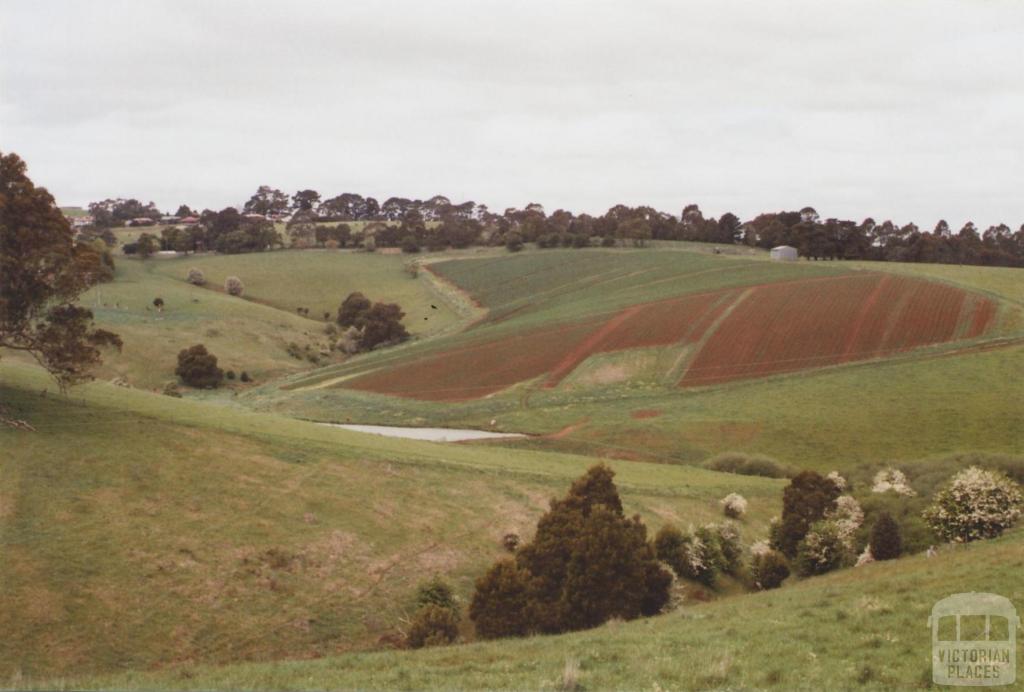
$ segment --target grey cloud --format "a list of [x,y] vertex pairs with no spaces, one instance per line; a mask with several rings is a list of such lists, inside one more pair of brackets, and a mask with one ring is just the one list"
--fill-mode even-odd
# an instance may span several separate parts
[[0,6],[0,142],[26,157],[32,175],[68,204],[130,194],[171,208],[181,202],[216,207],[244,200],[257,185],[427,197],[437,192],[502,208],[537,200],[547,207],[599,212],[618,202],[647,203],[674,212],[693,200],[715,215],[732,210],[742,215],[812,203],[823,215],[887,218],[930,225],[943,216],[955,225],[969,218],[980,224],[1024,222],[1022,145],[1024,5],[1004,0],[839,0],[832,2],[581,2],[464,0],[433,2],[111,2],[81,3],[41,0]]

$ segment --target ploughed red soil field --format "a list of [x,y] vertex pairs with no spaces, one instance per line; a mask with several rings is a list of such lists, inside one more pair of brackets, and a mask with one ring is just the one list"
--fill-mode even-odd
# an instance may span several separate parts
[[533,330],[500,339],[488,339],[362,375],[338,385],[347,388],[434,401],[456,401],[484,397],[523,381],[541,377],[543,386],[554,387],[591,355],[637,348],[692,344],[697,348],[679,381],[680,387],[701,386],[885,356],[926,345],[981,336],[992,327],[997,305],[987,297],[943,284],[886,274],[862,274],[769,284],[697,294],[631,306],[616,313]]
[[730,314],[701,347],[682,378],[681,386],[705,385],[885,356],[930,344],[980,336],[991,327],[996,307],[991,299],[942,284],[885,274],[849,276],[757,286]]

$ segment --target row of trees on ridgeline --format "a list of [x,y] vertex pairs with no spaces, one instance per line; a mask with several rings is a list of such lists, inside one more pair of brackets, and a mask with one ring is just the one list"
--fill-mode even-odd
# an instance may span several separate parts
[[[230,253],[261,251],[286,246],[286,239],[276,232],[272,221],[286,221],[287,244],[296,247],[399,247],[408,252],[485,245],[503,245],[514,251],[527,242],[543,247],[583,247],[626,243],[642,246],[651,240],[683,240],[768,248],[780,245],[793,245],[805,258],[954,263],[1024,267],[1024,224],[1015,231],[1004,223],[982,230],[969,222],[956,231],[942,220],[930,231],[911,223],[901,225],[888,220],[820,218],[815,208],[765,213],[744,222],[733,212],[707,218],[696,204],[686,205],[678,216],[646,206],[615,205],[602,215],[577,214],[561,209],[548,214],[542,205],[534,203],[494,213],[485,205],[469,201],[457,204],[440,194],[424,201],[391,196],[383,202],[349,192],[325,200],[314,190],[301,190],[290,196],[269,186],[261,186],[240,210],[233,207],[197,212],[182,204],[175,216],[195,216],[199,223],[186,227],[165,229],[159,241],[160,249],[187,252],[203,250]],[[160,219],[160,213],[152,203],[144,205],[132,198],[91,203],[96,232],[140,218]],[[361,222],[357,231],[350,223]]]

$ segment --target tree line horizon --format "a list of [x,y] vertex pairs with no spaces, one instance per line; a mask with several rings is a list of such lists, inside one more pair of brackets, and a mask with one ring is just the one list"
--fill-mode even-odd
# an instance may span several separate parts
[[[1024,263],[1024,223],[1015,232],[1006,224],[993,225],[982,231],[969,221],[956,231],[943,219],[929,232],[910,222],[901,226],[889,220],[878,222],[870,215],[860,222],[830,217],[823,220],[812,206],[793,211],[765,212],[745,221],[729,211],[717,218],[705,216],[697,204],[687,204],[678,216],[647,206],[615,205],[599,217],[560,209],[548,214],[542,204],[532,202],[521,208],[510,207],[499,214],[472,200],[456,204],[441,194],[424,201],[391,196],[382,203],[356,193],[345,193],[326,199],[313,189],[298,190],[293,196],[263,184],[243,206],[198,212],[183,203],[174,216],[197,217],[203,232],[164,249],[209,250],[229,253],[267,250],[283,244],[267,226],[259,227],[259,220],[287,219],[293,247],[323,247],[330,242],[342,247],[361,247],[364,239],[372,235],[374,247],[401,247],[409,252],[484,245],[520,246],[531,241],[543,247],[631,244],[641,247],[651,240],[693,241],[764,248],[786,245],[794,246],[803,258],[836,260],[848,259],[1022,267]],[[134,199],[108,199],[88,205],[96,229],[106,229],[146,217],[158,223],[164,216],[152,202],[145,205]],[[339,227],[337,234],[318,227],[324,223],[369,222],[361,232]],[[233,242],[225,242],[226,234],[236,233]]]

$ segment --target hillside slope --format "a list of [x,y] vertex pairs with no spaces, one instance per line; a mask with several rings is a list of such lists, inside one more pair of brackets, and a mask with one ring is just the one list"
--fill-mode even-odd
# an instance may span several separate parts
[[317,661],[204,667],[73,680],[71,688],[220,689],[488,689],[561,690],[568,660],[578,664],[577,688],[592,690],[633,689],[913,689],[931,687],[931,634],[927,620],[933,603],[953,593],[976,591],[1002,594],[1024,608],[1021,573],[1024,568],[1024,530],[1018,529],[998,540],[941,549],[936,557],[914,556],[808,579],[778,590],[683,607],[664,616],[628,623],[612,623],[590,631],[566,635],[499,641],[410,652],[388,652],[332,657]]
[[[507,531],[527,538],[547,503],[594,462],[583,457],[478,446],[425,443],[367,435],[191,400],[182,400],[98,383],[76,388],[71,398],[38,394],[46,380],[38,370],[4,362],[0,364],[0,402],[36,427],[36,433],[0,427],[0,538],[2,542],[0,618],[0,679],[148,668],[176,663],[302,658],[374,646],[380,636],[394,632],[418,582],[440,572],[453,581],[460,595],[467,598],[474,580],[502,551],[500,540]],[[640,513],[653,531],[669,520],[684,524],[720,517],[719,499],[733,490],[745,494],[752,506],[742,528],[746,541],[764,536],[768,518],[778,512],[781,482],[684,468],[620,462],[614,466],[627,511]]]
[[[409,425],[455,425],[532,432],[546,437],[501,444],[580,452],[605,457],[696,464],[718,452],[737,450],[770,454],[790,463],[824,470],[886,459],[907,459],[966,450],[1017,452],[1024,448],[1024,399],[1014,373],[1024,372],[1023,326],[1019,301],[1022,270],[876,263],[776,263],[659,248],[655,250],[547,251],[449,262],[433,265],[490,307],[487,318],[462,334],[371,354],[255,389],[240,399],[246,406],[307,419]],[[661,335],[676,340],[673,346],[658,345]],[[768,358],[772,351],[792,354],[792,358]]]

